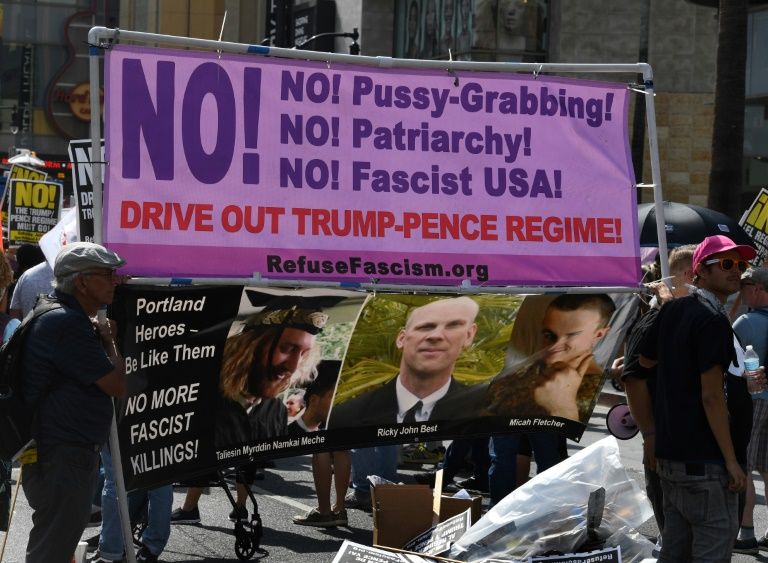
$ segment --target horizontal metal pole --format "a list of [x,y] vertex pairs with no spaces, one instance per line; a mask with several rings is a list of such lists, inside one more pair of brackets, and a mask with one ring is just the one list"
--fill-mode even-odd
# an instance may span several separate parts
[[597,287],[537,286],[523,287],[472,285],[468,284],[459,286],[419,285],[366,283],[268,279],[259,277],[249,278],[167,278],[138,277],[128,279],[125,283],[168,286],[215,285],[246,285],[260,287],[278,287],[290,289],[317,288],[356,290],[369,292],[382,291],[397,293],[439,293],[462,294],[549,294],[572,293],[590,294],[601,293],[636,293],[645,291],[644,286],[631,287],[623,286]]
[[92,27],[88,35],[89,43],[94,46],[102,46],[105,41],[135,41],[242,54],[253,54],[292,59],[321,61],[389,68],[420,68],[440,70],[456,70],[546,73],[622,73],[643,74],[646,80],[652,80],[651,66],[646,63],[604,64],[537,63],[505,62],[458,61],[409,59],[330,53],[220,41],[98,27]]
[[[251,54],[301,60],[313,60],[329,63],[334,62],[384,68],[421,68],[450,71],[459,70],[478,71],[546,73],[619,73],[643,74],[645,80],[652,80],[652,69],[648,63],[601,64],[537,63],[456,61],[408,59],[341,54],[272,47],[115,29],[103,27],[92,27],[88,35],[89,42],[93,47],[101,46],[108,48],[108,42],[131,41],[201,49],[240,54]],[[364,283],[275,280],[256,277],[250,278],[134,278],[128,282],[158,285],[222,285],[237,284],[270,287],[314,287],[356,289],[368,291],[475,294],[482,293],[524,294],[585,293],[630,293],[643,291],[643,287],[581,287],[543,286],[521,287],[466,285],[456,286],[435,286]]]

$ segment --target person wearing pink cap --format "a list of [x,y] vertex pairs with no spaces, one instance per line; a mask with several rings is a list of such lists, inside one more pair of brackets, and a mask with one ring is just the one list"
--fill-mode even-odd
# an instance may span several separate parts
[[738,527],[738,493],[745,489],[746,477],[738,460],[734,444],[744,441],[740,430],[731,425],[724,387],[727,369],[735,358],[734,338],[724,304],[728,296],[740,290],[741,276],[757,253],[752,247],[737,244],[727,237],[718,235],[705,238],[695,249],[692,262],[694,276],[691,294],[671,301],[663,306],[640,344],[640,364],[646,368],[656,367],[656,394],[653,407],[655,428],[644,431],[646,441],[655,439],[656,468],[662,484],[664,521],[660,562],[705,561],[730,561],[734,541]]

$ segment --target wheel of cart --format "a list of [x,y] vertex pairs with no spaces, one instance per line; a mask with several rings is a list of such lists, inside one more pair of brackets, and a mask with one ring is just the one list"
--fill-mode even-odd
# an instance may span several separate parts
[[[141,540],[142,535],[148,525],[148,497],[144,491],[133,491],[128,495],[129,499],[128,505],[131,531],[134,545],[138,547],[142,545]],[[142,500],[138,501],[131,495],[140,495]]]
[[135,545],[141,545],[141,538],[148,524],[147,520],[146,503],[141,513],[137,516],[135,521],[133,517],[131,519],[131,524],[133,539]]
[[[243,521],[239,519],[235,522],[234,534],[235,536],[235,553],[239,560],[250,560],[257,552],[260,557],[268,556],[268,551],[261,548],[260,544],[263,533],[263,527],[261,517],[258,511],[258,504],[255,496],[250,487],[246,486],[248,496],[253,506],[249,521]],[[228,498],[234,510],[236,507],[235,499],[228,487],[224,473],[220,471],[218,472],[220,484]],[[235,473],[239,473],[238,469]]]

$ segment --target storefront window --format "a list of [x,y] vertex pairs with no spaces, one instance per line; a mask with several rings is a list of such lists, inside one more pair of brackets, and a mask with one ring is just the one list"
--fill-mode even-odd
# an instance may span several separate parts
[[456,60],[512,61],[534,62],[546,60],[546,52],[548,4],[547,0],[402,0],[397,3],[396,22],[395,56],[404,58],[447,59],[450,55]]

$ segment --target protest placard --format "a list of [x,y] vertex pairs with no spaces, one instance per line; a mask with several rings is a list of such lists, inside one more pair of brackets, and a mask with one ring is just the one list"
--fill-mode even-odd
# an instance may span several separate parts
[[61,208],[62,194],[61,185],[55,182],[51,182],[26,179],[13,179],[9,181],[10,187],[8,191],[9,209],[9,241],[19,243],[27,242],[32,243],[37,242],[41,237],[55,226],[58,221]]
[[762,188],[750,207],[745,211],[740,220],[739,224],[743,227],[745,231],[752,239],[757,250],[757,256],[752,260],[752,264],[758,266],[762,266],[768,257],[768,189]]
[[495,285],[635,285],[639,277],[635,185],[628,147],[627,123],[628,91],[624,85],[543,76],[371,68],[199,52],[186,52],[117,45],[106,54],[106,104],[109,115],[105,135],[108,158],[106,193],[105,242],[128,259],[128,271],[140,275],[269,277],[287,279],[457,285],[465,281]]
[[403,546],[404,550],[433,555],[440,555],[448,551],[457,538],[469,529],[471,525],[471,512],[469,509],[464,512],[448,519],[438,524],[414,538]]
[[[79,241],[94,242],[93,202],[92,163],[93,159],[92,150],[92,143],[90,139],[70,141],[68,148],[69,158],[73,165],[72,170],[73,192],[76,198],[78,211],[77,218],[77,229]],[[102,139],[100,154],[98,158],[99,162],[104,163],[104,143]]]
[[[508,432],[554,431],[578,439],[591,415],[608,366],[633,316],[636,301],[630,295],[572,294],[537,296],[486,295],[474,296],[370,294],[336,289],[286,290],[233,286],[157,287],[130,284],[119,287],[112,313],[120,328],[120,343],[125,359],[129,393],[119,406],[119,435],[127,487],[145,487],[240,464],[249,459],[265,459],[375,445],[411,443]],[[574,310],[584,326],[578,326],[581,337],[563,347]],[[304,411],[289,411],[291,396],[308,396]],[[414,401],[402,404],[396,386],[406,389]]]
[[622,563],[621,546],[616,546],[590,552],[536,557],[530,557],[529,563]]
[[49,175],[45,172],[31,167],[15,164],[9,170],[2,197],[2,210],[1,214],[2,220],[2,224],[7,227],[8,225],[8,212],[9,200],[8,193],[10,189],[10,180],[45,181]]
[[377,548],[344,540],[342,545],[334,558],[332,563],[408,563],[401,555]]

